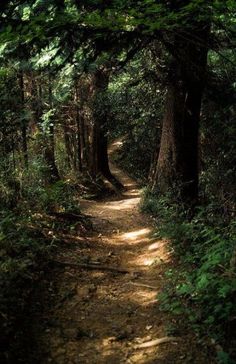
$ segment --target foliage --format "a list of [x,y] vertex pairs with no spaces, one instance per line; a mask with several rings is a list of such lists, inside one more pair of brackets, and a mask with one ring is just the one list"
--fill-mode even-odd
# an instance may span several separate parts
[[19,170],[14,172],[13,174],[7,175],[2,170],[2,177],[0,180],[0,195],[2,207],[11,208],[15,208],[20,202],[21,206],[21,209],[25,211],[32,210],[30,211],[61,212],[68,212],[79,213],[80,211],[78,196],[78,190],[75,183],[70,180],[66,181],[59,181],[49,185],[45,184],[44,176],[47,172],[47,168],[41,156],[33,158],[28,169],[23,172]]
[[123,73],[114,76],[110,83],[108,96],[110,109],[109,116],[109,131],[111,139],[118,138],[122,138],[122,145],[114,159],[124,168],[141,182],[147,181],[150,168],[153,157],[153,153],[160,140],[161,121],[163,110],[164,89],[163,84],[160,79],[160,84],[156,84],[157,70],[157,62],[153,53],[147,50],[139,53],[133,61],[129,65]]
[[75,187],[69,183],[64,182],[60,181],[44,189],[43,193],[40,197],[42,205],[47,211],[55,211],[79,213],[80,212],[76,187]]
[[173,249],[178,255],[180,262],[176,270],[171,270],[166,273],[169,278],[169,285],[167,291],[162,294],[162,308],[178,315],[186,314],[193,329],[200,330],[209,336],[221,341],[225,339],[224,335],[227,331],[228,335],[235,318],[236,268],[235,260],[236,244],[236,225],[234,220],[230,222],[222,220],[222,215],[217,215],[214,204],[197,208],[194,216],[190,220],[186,211],[171,202],[168,196],[158,198],[153,192],[145,191],[142,207],[143,211],[151,213],[155,217],[158,224],[157,235],[171,240]]
[[[0,318],[1,340],[1,347],[5,349],[1,353],[1,362],[5,362],[6,358],[11,361],[11,355],[21,339],[21,330],[24,328],[18,323],[24,323],[23,317],[27,317],[29,301],[31,295],[37,282],[43,277],[49,257],[55,248],[53,239],[46,239],[39,230],[32,228],[33,220],[31,216],[20,216],[9,211],[1,211],[0,228],[0,255],[1,259],[0,264]],[[15,340],[11,340],[13,336]]]
[[[179,254],[183,267],[177,275],[173,272],[167,272],[172,282],[167,296],[163,297],[164,307],[177,314],[183,312],[187,314],[194,328],[199,328],[202,321],[209,335],[224,336],[234,316],[235,274],[234,256],[235,252],[235,159],[235,56],[234,52],[235,0],[191,0],[187,1],[123,0],[104,1],[98,0],[75,1],[47,0],[34,0],[16,1],[0,1],[1,32],[0,37],[0,105],[0,202],[5,211],[0,222],[0,249],[2,260],[0,274],[3,297],[0,312],[5,332],[10,331],[14,301],[19,312],[25,309],[25,293],[30,291],[42,264],[41,258],[51,252],[51,244],[35,234],[29,227],[32,213],[79,212],[77,184],[87,183],[86,177],[91,174],[91,156],[98,146],[98,140],[102,133],[111,139],[121,137],[125,140],[116,160],[130,173],[146,184],[157,163],[166,90],[171,81],[171,68],[173,57],[176,61],[182,52],[174,46],[176,38],[190,46],[186,54],[194,52],[194,47],[210,49],[200,132],[200,207],[193,213],[176,204],[175,191],[170,191],[167,197],[157,196],[148,190],[142,208],[158,218],[159,234],[171,238],[175,252]],[[105,70],[110,78],[109,87],[94,98],[95,89],[100,87],[89,82],[98,70]],[[211,27],[211,36],[202,45],[195,30],[196,25]],[[227,362],[227,353],[221,353],[221,363]],[[197,65],[188,64],[192,71]],[[16,212],[23,215],[23,219],[16,216]],[[103,124],[97,127],[95,119]],[[98,135],[93,132],[100,128]],[[9,319],[9,329],[5,319]]]
[[[233,161],[236,160],[236,150],[234,140],[236,134],[235,113],[235,77],[236,79],[235,67],[221,58],[210,53],[210,65],[212,70],[210,76],[209,84],[206,90],[203,104],[201,132],[201,156],[202,172],[200,176],[202,199],[213,201],[217,204],[223,215],[234,216],[236,207],[235,182],[236,169]],[[235,56],[230,50],[226,54],[233,63],[235,60]]]

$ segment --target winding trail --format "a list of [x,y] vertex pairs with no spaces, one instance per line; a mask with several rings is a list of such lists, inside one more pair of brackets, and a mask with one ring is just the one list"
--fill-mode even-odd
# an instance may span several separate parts
[[[165,283],[165,272],[173,265],[171,253],[168,248],[168,242],[164,240],[159,240],[154,237],[151,219],[139,212],[140,191],[136,183],[121,170],[112,165],[111,170],[126,187],[126,192],[119,196],[112,196],[101,201],[81,200],[82,212],[90,216],[93,224],[93,232],[83,240],[78,238],[73,247],[69,246],[65,248],[59,259],[75,264],[81,262],[98,266],[97,270],[91,270],[78,268],[68,265],[57,279],[58,295],[57,303],[53,308],[49,318],[52,322],[51,326],[46,330],[44,339],[47,344],[47,352],[44,363],[67,364],[128,364],[135,363],[139,364],[196,363],[213,363],[199,347],[191,336],[187,333],[179,332],[177,327],[172,334],[175,323],[175,319],[160,311],[158,297]],[[172,340],[159,345],[145,348],[138,348],[139,345],[168,335],[178,336],[178,340]],[[112,272],[101,269],[102,266],[128,269],[128,274]],[[113,144],[111,153],[119,144]]]

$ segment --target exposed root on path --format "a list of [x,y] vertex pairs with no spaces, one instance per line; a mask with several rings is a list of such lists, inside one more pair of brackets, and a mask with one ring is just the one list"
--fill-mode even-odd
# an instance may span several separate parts
[[89,264],[65,262],[54,261],[52,262],[59,265],[68,266],[74,268],[81,268],[90,270],[94,270],[109,271],[115,273],[125,274],[130,273],[130,270],[122,269],[115,268],[107,266],[96,264]]
[[149,341],[139,345],[134,346],[135,349],[140,349],[149,348],[165,343],[172,342],[176,342],[180,339],[178,338],[169,336],[165,337]]

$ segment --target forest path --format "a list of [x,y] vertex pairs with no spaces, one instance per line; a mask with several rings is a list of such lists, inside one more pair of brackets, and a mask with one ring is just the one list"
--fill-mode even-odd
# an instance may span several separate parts
[[[65,269],[57,280],[58,292],[57,304],[53,308],[49,318],[52,323],[51,327],[46,331],[44,339],[47,343],[47,357],[44,362],[59,364],[128,364],[135,363],[139,364],[170,363],[206,363],[206,358],[193,343],[188,334],[176,331],[173,335],[178,336],[178,340],[146,348],[136,348],[140,344],[170,335],[175,325],[174,319],[160,311],[158,297],[165,282],[165,272],[172,264],[167,241],[156,239],[153,234],[153,228],[151,220],[146,216],[139,212],[140,190],[135,182],[117,167],[111,165],[112,171],[125,186],[126,190],[122,195],[109,197],[99,201],[87,200],[81,201],[82,212],[90,216],[93,224],[93,232],[83,240],[79,237],[72,248],[68,246],[58,258],[65,263]],[[119,272],[104,270],[103,266],[128,270],[127,274]],[[75,268],[77,263],[92,266],[97,265],[98,269]],[[113,152],[119,145],[117,141],[109,152]]]

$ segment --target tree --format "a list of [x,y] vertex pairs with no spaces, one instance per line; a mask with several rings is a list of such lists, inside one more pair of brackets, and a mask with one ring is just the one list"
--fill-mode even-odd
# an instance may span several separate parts
[[106,101],[106,94],[109,81],[109,75],[111,70],[102,65],[101,67],[82,76],[79,82],[78,89],[78,98],[80,105],[79,110],[79,119],[80,161],[82,169],[86,173],[88,173],[92,180],[97,181],[102,178],[106,179],[119,189],[123,188],[122,184],[113,176],[110,170],[108,158],[108,119],[108,104]]
[[46,125],[46,135],[45,133],[46,139],[46,143],[44,149],[44,156],[49,170],[48,173],[49,178],[49,182],[52,183],[59,180],[60,178],[57,166],[56,167],[55,154],[55,146],[54,125],[55,124],[54,113],[53,97],[52,88],[52,78],[50,74],[49,73],[48,80],[48,98],[49,110],[47,114],[48,118],[45,120],[48,125]]
[[173,44],[167,45],[174,56],[170,65],[167,90],[166,103],[163,121],[162,134],[159,154],[155,172],[153,177],[152,186],[160,192],[165,193],[174,189],[182,200],[191,204],[196,202],[198,197],[198,176],[199,154],[198,156],[200,114],[202,98],[206,77],[207,55],[210,24],[200,22],[195,25],[192,37],[190,32],[193,28],[189,28],[189,33],[187,38],[183,37],[178,33],[174,38]]
[[[174,187],[178,189],[178,195],[186,202],[191,204],[196,201],[198,192],[198,136],[200,112],[206,69],[207,50],[214,46],[214,42],[210,42],[210,24],[214,21],[218,28],[222,26],[220,21],[223,10],[233,9],[233,2],[216,1],[212,0],[186,0],[182,1],[176,0],[170,2],[153,0],[147,1],[118,1],[102,2],[98,0],[84,1],[65,1],[36,2],[32,0],[19,3],[13,1],[3,8],[5,15],[4,19],[12,16],[12,28],[6,27],[6,32],[2,35],[13,40],[16,29],[21,28],[23,35],[22,40],[27,39],[28,44],[42,48],[50,43],[55,51],[52,61],[56,60],[58,55],[63,56],[63,63],[70,62],[80,64],[80,68],[87,69],[89,64],[101,61],[105,53],[111,61],[115,57],[122,59],[122,53],[127,52],[127,60],[132,59],[142,46],[148,47],[153,39],[165,46],[171,60],[169,68],[168,88],[160,152],[153,176],[152,186],[163,193]],[[99,170],[97,163],[94,159],[92,164],[95,172]],[[94,158],[98,149],[94,143],[92,154]],[[82,154],[86,155],[86,147],[80,146]],[[83,141],[81,136],[79,144],[83,145]],[[92,131],[94,138],[97,133]]]

